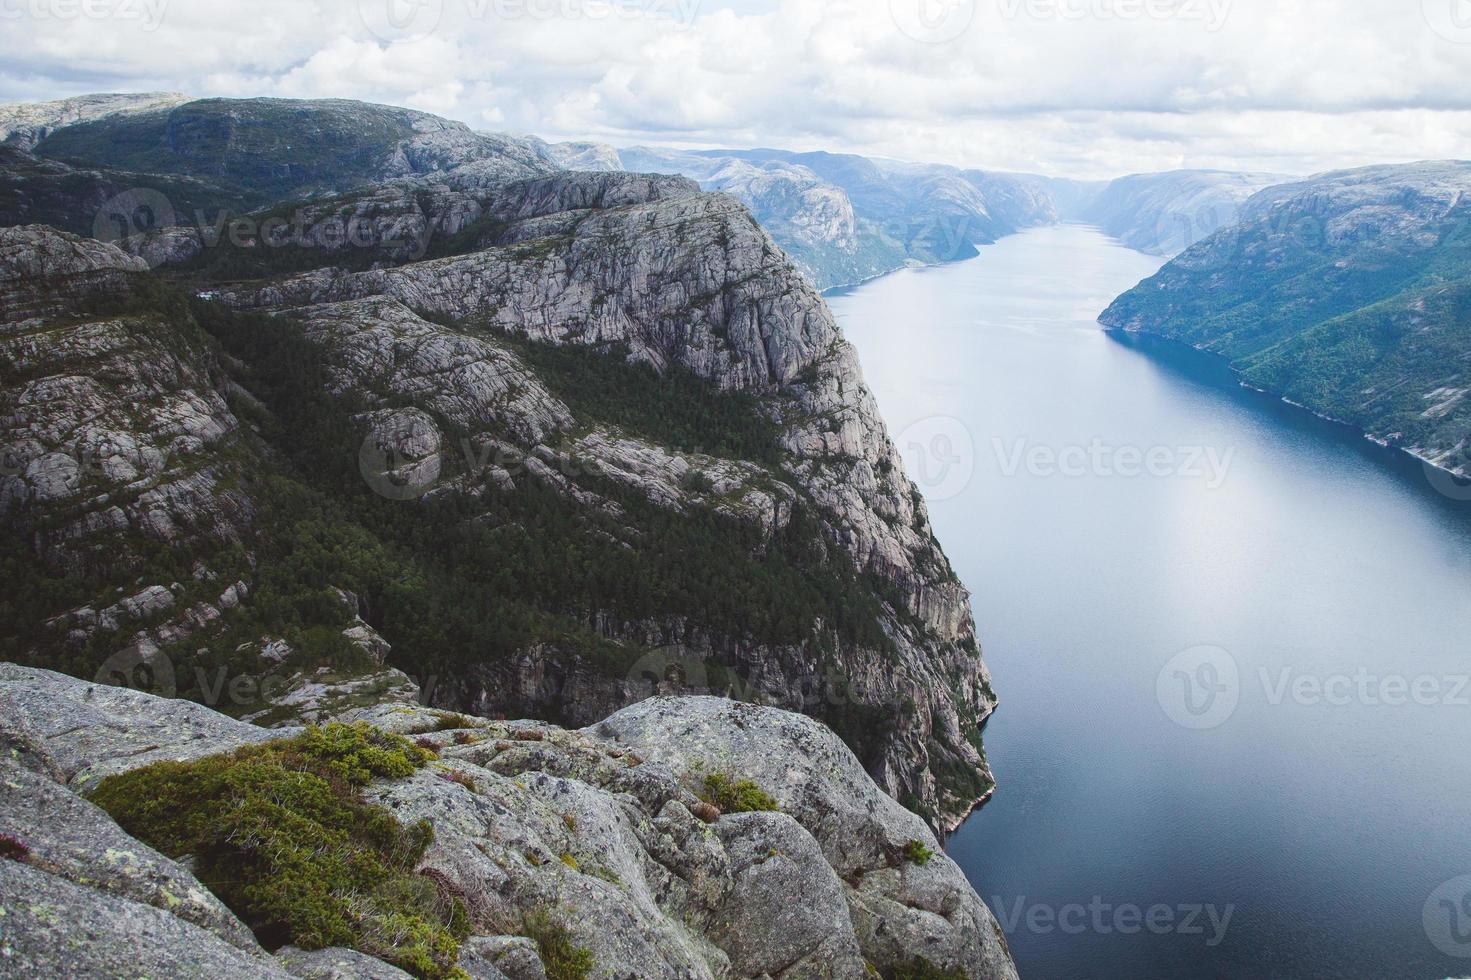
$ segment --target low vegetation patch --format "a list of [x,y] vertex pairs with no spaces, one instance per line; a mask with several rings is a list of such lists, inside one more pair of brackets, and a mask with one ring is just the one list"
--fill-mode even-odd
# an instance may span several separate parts
[[710,773],[704,777],[702,797],[705,801],[717,807],[722,813],[767,812],[780,810],[777,801],[750,779],[738,779],[723,773]]
[[387,809],[363,802],[359,790],[374,778],[403,778],[425,764],[432,755],[408,740],[367,727],[333,723],[298,736],[188,762],[167,761],[105,779],[91,795],[126,831],[172,857],[194,855],[198,877],[250,926],[268,949],[291,943],[309,949],[344,945],[381,958],[421,978],[462,978],[466,975],[456,966],[459,946],[469,931],[469,916],[459,898],[443,899],[431,879],[414,874],[414,868],[434,836],[427,821],[402,826]]
[[6,859],[25,862],[30,853],[30,848],[23,842],[12,835],[0,833],[0,859]]
[[904,845],[903,852],[904,858],[915,865],[924,866],[935,856],[935,852],[922,842],[918,840],[910,840]]
[[446,780],[455,783],[473,792],[478,790],[477,783],[473,777],[463,772],[451,770],[443,772],[439,775]]
[[894,969],[892,980],[970,980],[961,969],[946,969],[937,966],[921,955]]
[[548,980],[586,980],[593,966],[593,958],[589,949],[575,945],[566,926],[544,910],[527,915],[521,934],[536,942]]

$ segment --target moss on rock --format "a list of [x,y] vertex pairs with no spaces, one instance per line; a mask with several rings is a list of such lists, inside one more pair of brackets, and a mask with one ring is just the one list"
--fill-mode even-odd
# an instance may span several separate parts
[[459,978],[465,975],[456,967],[459,945],[469,931],[469,918],[460,899],[441,897],[433,881],[412,872],[434,835],[427,821],[404,827],[386,809],[363,802],[357,791],[374,778],[404,778],[426,763],[432,755],[404,738],[362,726],[333,723],[295,736],[189,762],[166,761],[104,779],[91,797],[131,834],[172,857],[194,854],[198,877],[252,928],[263,944],[274,948],[290,943],[306,949],[346,945],[382,959],[422,978]]

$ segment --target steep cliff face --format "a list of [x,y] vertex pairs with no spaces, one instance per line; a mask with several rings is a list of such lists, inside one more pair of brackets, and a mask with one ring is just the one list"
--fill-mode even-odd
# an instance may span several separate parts
[[1471,384],[1467,370],[1468,275],[1471,271],[1471,166],[1463,162],[1434,162],[1331,173],[1261,191],[1242,206],[1240,224],[1220,231],[1181,254],[1152,278],[1117,299],[1101,319],[1109,327],[1158,333],[1226,356],[1250,385],[1279,394],[1320,413],[1357,425],[1375,438],[1406,449],[1454,473],[1471,473]]
[[[127,557],[71,590],[30,589],[21,607],[30,626],[7,638],[10,655],[90,675],[106,662],[168,670],[179,692],[206,699],[224,677],[371,667],[385,659],[422,677],[437,703],[488,714],[533,715],[584,725],[657,691],[726,693],[806,712],[830,724],[854,746],[881,786],[943,831],[952,828],[991,787],[978,730],[994,706],[964,591],[946,562],[848,347],[816,291],[739,202],[672,176],[521,172],[457,129],[410,120],[408,143],[432,129],[432,150],[391,141],[413,172],[295,205],[283,226],[255,213],[242,238],[197,227],[158,228],[110,247],[34,226],[8,232],[9,337],[5,439],[14,449],[3,516],[29,543],[7,559],[20,578],[36,578],[32,562],[72,568],[115,532]],[[137,116],[171,131],[203,126],[198,162],[171,162],[174,171],[210,170],[244,188],[276,149],[253,138],[260,112],[330,128],[380,119],[358,107],[328,125],[329,106],[190,105],[204,120]],[[106,480],[70,480],[72,462],[97,457]],[[106,369],[82,382],[79,357]],[[86,145],[67,127],[47,139]],[[142,271],[149,265],[202,300]],[[240,129],[220,143],[211,134],[219,124]],[[310,165],[290,183],[318,180]]]
[[[870,760],[885,787],[932,810],[941,826],[953,826],[990,782],[968,734],[993,708],[965,594],[933,539],[921,499],[908,482],[855,358],[819,296],[736,201],[634,175],[569,175],[507,185],[489,212],[507,217],[495,227],[498,243],[468,254],[349,274],[330,268],[221,294],[222,301],[242,308],[286,308],[328,344],[330,358],[394,366],[393,392],[438,415],[442,428],[482,436],[489,425],[523,458],[589,457],[607,474],[629,472],[609,441],[554,439],[570,427],[565,411],[539,397],[533,384],[453,376],[454,404],[431,389],[443,385],[453,358],[440,354],[417,363],[391,353],[403,341],[357,331],[352,343],[381,345],[351,355],[331,347],[341,336],[316,329],[326,320],[360,325],[389,317],[449,348],[475,344],[489,352],[495,336],[596,350],[612,347],[660,372],[681,368],[725,390],[755,394],[779,432],[781,457],[759,477],[722,479],[742,502],[732,513],[754,512],[767,527],[780,524],[781,500],[796,493],[811,503],[834,543],[886,590],[885,630],[895,651],[846,647],[839,658],[855,699],[867,705],[914,704],[888,744]],[[685,627],[628,623],[614,632],[645,645],[688,644],[739,664],[770,695],[791,706],[837,694],[814,689],[810,652],[784,647],[735,653],[730,638],[696,637]],[[587,720],[624,695],[620,692],[560,703],[575,718]],[[547,668],[535,662],[517,672],[519,686],[539,688]],[[383,392],[383,382],[362,376],[342,382],[360,392]],[[500,709],[488,685],[471,695],[482,710]],[[981,773],[963,790],[934,774]],[[655,482],[645,480],[640,490],[656,503],[663,497]],[[415,358],[434,349],[416,339]]]
[[[424,821],[433,838],[407,870],[438,903],[459,903],[463,935],[427,975],[495,980],[544,976],[559,956],[580,958],[588,976],[689,980],[825,977],[858,980],[926,966],[979,980],[1006,980],[1017,976],[997,921],[919,819],[885,796],[833,734],[804,716],[707,697],[650,699],[583,730],[449,715],[422,707],[407,679],[385,674],[378,694],[322,708],[313,720],[355,724],[357,733],[407,734],[434,754],[426,766],[364,784],[360,798],[406,827]],[[269,750],[271,740],[298,736],[301,728],[260,729],[197,705],[0,663],[0,810],[7,963],[25,975],[113,976],[136,971],[232,978],[353,976],[396,980],[410,975],[356,949],[281,946],[298,934],[265,924],[204,850],[185,859],[174,841],[128,806],[120,827],[103,807],[117,803],[98,784],[162,764],[224,762],[223,752]],[[219,802],[199,796],[176,801],[171,812],[206,818]],[[316,817],[282,792],[276,812],[304,822]],[[307,892],[318,868],[304,861],[288,881]],[[401,931],[373,949],[389,959],[407,938]],[[714,779],[743,788],[744,797],[727,799]],[[266,857],[253,865],[262,875],[274,870]],[[239,844],[222,834],[221,851]]]

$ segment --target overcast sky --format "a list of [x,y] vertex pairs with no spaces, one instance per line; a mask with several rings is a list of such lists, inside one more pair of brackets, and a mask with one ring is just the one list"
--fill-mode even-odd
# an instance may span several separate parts
[[200,96],[350,97],[421,108],[483,128],[630,144],[819,148],[981,167],[1092,177],[1183,167],[1212,167],[1298,173],[1378,162],[1471,156],[1471,0],[360,0],[0,0],[0,101],[35,101],[97,91],[180,91]]

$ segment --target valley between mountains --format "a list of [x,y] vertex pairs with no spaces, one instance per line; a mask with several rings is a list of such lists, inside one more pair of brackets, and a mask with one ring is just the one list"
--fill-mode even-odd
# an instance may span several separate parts
[[1016,976],[1003,931],[942,843],[996,788],[981,733],[997,705],[969,601],[821,290],[909,266],[970,257],[1005,234],[1062,220],[1093,223],[1132,248],[1174,258],[1102,315],[1106,327],[1158,334],[1225,355],[1243,378],[1463,475],[1467,472],[1466,164],[1423,164],[1296,178],[1195,170],[1090,182],[816,153],[607,147],[480,133],[423,112],[340,100],[208,99],[153,93],[0,107],[0,566],[11,589],[0,602],[0,868],[23,925],[16,963],[102,975],[125,968],[127,934],[156,934],[179,954],[144,966],[246,976],[934,978]]

